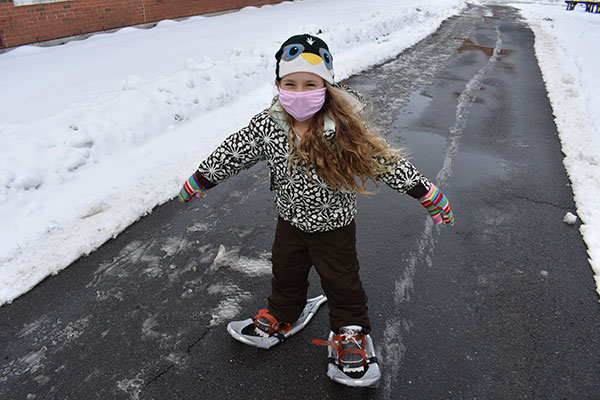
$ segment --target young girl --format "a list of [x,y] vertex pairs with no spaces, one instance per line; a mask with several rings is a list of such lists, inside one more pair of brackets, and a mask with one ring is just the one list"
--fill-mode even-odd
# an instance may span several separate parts
[[361,283],[357,258],[355,233],[356,193],[369,193],[366,187],[368,181],[384,183],[419,200],[436,223],[452,226],[454,222],[451,208],[444,194],[381,138],[369,132],[358,115],[364,104],[360,95],[334,83],[333,59],[325,42],[317,37],[305,34],[291,37],[283,43],[276,55],[276,83],[279,93],[270,107],[253,117],[248,126],[227,138],[199,167],[181,189],[179,197],[183,203],[200,196],[208,189],[262,160],[268,162],[271,178],[270,189],[275,191],[275,204],[279,215],[272,250],[272,292],[268,300],[268,309],[262,310],[254,319],[257,332],[266,335],[285,330],[298,319],[306,303],[309,270],[314,265],[320,277],[328,302],[331,329],[340,349],[360,349],[340,352],[339,366],[345,372],[361,372],[366,364],[363,340],[371,329],[367,306],[367,297]]

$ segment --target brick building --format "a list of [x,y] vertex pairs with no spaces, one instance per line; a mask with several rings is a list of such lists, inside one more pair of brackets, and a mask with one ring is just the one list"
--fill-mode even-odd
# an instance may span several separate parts
[[0,0],[0,49],[22,45],[128,26],[144,24],[170,19],[237,9],[247,6],[256,6],[277,3],[282,0]]

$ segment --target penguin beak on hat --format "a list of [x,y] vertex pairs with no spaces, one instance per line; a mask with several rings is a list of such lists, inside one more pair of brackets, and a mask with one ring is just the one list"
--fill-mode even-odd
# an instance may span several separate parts
[[312,65],[316,65],[322,62],[322,58],[314,54],[305,52],[306,53],[302,53],[301,56]]

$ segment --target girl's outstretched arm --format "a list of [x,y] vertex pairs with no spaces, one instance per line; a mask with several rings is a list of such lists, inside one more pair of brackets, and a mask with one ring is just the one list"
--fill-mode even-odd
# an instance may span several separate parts
[[215,186],[222,181],[252,166],[262,158],[265,133],[262,129],[263,125],[259,123],[260,119],[265,117],[261,113],[254,117],[248,126],[230,136],[213,151],[205,160],[201,162],[197,170],[183,185],[179,193],[179,200],[183,203],[202,196],[207,190]]
[[447,226],[454,226],[454,220],[453,213],[449,202],[446,196],[432,183],[415,168],[410,162],[403,158],[400,158],[395,166],[390,171],[379,176],[378,179],[382,181],[392,188],[402,193],[405,193],[418,200],[428,211],[431,217],[436,224],[444,224]]

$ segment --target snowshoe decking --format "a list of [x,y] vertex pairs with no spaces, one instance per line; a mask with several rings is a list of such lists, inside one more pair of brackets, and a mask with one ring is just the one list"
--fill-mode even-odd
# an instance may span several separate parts
[[282,332],[276,332],[266,337],[255,333],[255,326],[253,317],[245,320],[230,322],[227,326],[227,330],[230,335],[237,340],[248,345],[265,349],[268,349],[282,342],[304,328],[310,321],[320,306],[328,300],[323,294],[314,298],[308,299],[305,307],[302,313],[296,322],[292,323],[290,329]]
[[365,347],[364,345],[365,360],[364,371],[360,373],[353,372],[349,373],[344,372],[340,366],[338,350],[339,345],[335,345],[334,333],[330,332],[327,342],[319,340],[314,340],[313,343],[320,345],[328,345],[328,367],[327,374],[329,378],[338,383],[349,386],[356,387],[371,387],[376,386],[380,379],[381,375],[372,340],[369,334],[364,336]]

